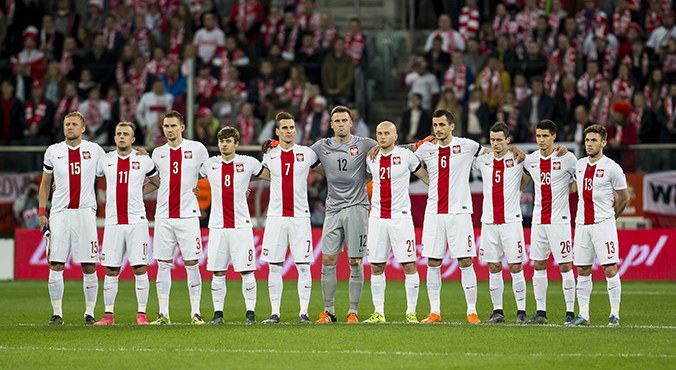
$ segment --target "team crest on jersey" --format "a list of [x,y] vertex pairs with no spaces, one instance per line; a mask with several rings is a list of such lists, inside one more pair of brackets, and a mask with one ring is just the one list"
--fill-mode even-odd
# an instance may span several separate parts
[[135,170],[139,170],[140,168],[140,163],[138,162],[132,162],[132,169]]
[[353,156],[357,156],[359,154],[359,150],[358,147],[351,147],[350,150],[350,154]]
[[305,161],[304,160],[304,154],[302,153],[297,153],[296,156],[296,161],[301,162]]
[[392,162],[393,160],[393,165],[400,165],[401,163],[401,158],[399,157],[393,157]]
[[598,169],[596,172],[596,177],[599,178],[603,178],[604,176],[604,169]]
[[454,145],[452,149],[453,150],[453,154],[460,154],[461,152],[461,146],[459,145]]
[[237,164],[236,167],[236,172],[240,173],[243,172],[244,172],[244,164]]
[[506,159],[505,162],[505,166],[506,168],[510,168],[514,166],[513,159]]
[[91,159],[91,155],[89,151],[83,151],[82,154],[83,159]]
[[554,162],[553,165],[553,170],[561,170],[561,162]]
[[188,151],[184,152],[184,158],[187,159],[192,159],[192,151]]

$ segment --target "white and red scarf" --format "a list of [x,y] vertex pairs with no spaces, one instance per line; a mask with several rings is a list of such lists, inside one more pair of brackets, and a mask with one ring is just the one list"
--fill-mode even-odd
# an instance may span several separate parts
[[630,102],[635,88],[629,83],[629,79],[626,77],[617,77],[612,83],[611,87],[613,93],[619,96],[622,101]]
[[506,14],[502,19],[497,16],[494,17],[493,24],[492,23],[493,27],[496,37],[502,34],[509,34],[510,30],[511,18],[509,14]]
[[[264,92],[267,97],[273,94],[274,88],[274,79],[270,77],[266,83],[263,78],[259,78],[257,82],[258,92]],[[258,109],[261,110],[266,109],[271,103],[270,99],[267,98],[263,101],[259,102]]]
[[310,14],[306,14],[303,10],[302,12],[297,13],[296,19],[300,26],[303,31],[308,32],[312,32],[320,27],[320,15],[317,11]]
[[337,35],[337,31],[332,24],[328,29],[324,31],[320,28],[315,29],[314,34],[314,44],[316,48],[320,48],[326,50],[332,48],[335,39]]
[[247,98],[248,94],[248,92],[246,86],[242,81],[236,80],[238,81],[229,81],[226,86],[231,89],[232,95],[235,99],[239,100],[243,100]]
[[6,18],[7,16],[8,24],[11,26],[13,22],[16,5],[16,0],[6,0],[5,2],[5,6],[4,11]]
[[103,116],[100,109],[100,101],[89,100],[89,101],[85,115],[85,119],[87,127],[98,127],[103,121]]
[[54,40],[55,40],[56,31],[54,28],[50,34],[48,35],[46,34],[46,30],[43,28],[40,32],[40,45],[53,45]]
[[134,96],[128,100],[123,97],[120,97],[119,102],[119,116],[121,121],[134,121],[135,113],[138,101],[138,98]]
[[73,52],[69,52],[64,50],[62,54],[62,57],[59,65],[59,69],[61,73],[63,76],[67,76],[74,68],[74,63],[72,57],[74,53]]
[[201,77],[197,77],[196,80],[199,93],[205,98],[209,98],[215,95],[219,90],[219,85],[218,81],[213,76],[209,76],[209,77],[205,79]]
[[627,7],[621,14],[619,8],[614,11],[613,16],[613,33],[616,35],[625,35],[628,27],[631,22],[631,11]]
[[505,118],[504,105],[500,104],[497,111],[496,116],[496,121],[501,121],[507,123],[510,130],[517,130],[517,119],[520,112],[520,108],[517,104],[513,104],[512,109],[507,120]]
[[200,16],[202,13],[202,9],[203,1],[201,0],[189,0],[189,8],[196,27],[200,27]]
[[294,54],[298,36],[300,27],[298,23],[295,23],[288,37],[286,37],[286,27],[284,23],[281,23],[278,30],[277,39],[277,43],[283,46],[283,54],[287,54],[286,55],[285,59],[292,60]]
[[150,32],[148,29],[144,28],[140,30],[136,29],[131,36],[132,45],[136,46],[137,50],[146,60],[150,60],[151,53]]
[[501,75],[500,70],[492,71],[488,68],[484,68],[480,75],[480,84],[486,98],[487,97],[497,97],[501,94],[502,90],[500,75]]
[[551,12],[550,13],[548,17],[548,24],[551,29],[557,34],[560,26],[561,20],[565,19],[568,15],[567,11],[563,10],[561,10],[557,13],[553,11]]
[[[309,144],[311,134],[312,130],[314,116],[316,113],[312,110],[308,115],[305,122],[304,129],[303,141],[303,145]],[[322,114],[320,126],[319,138],[326,137],[330,126],[330,116],[328,110],[323,110]]]
[[521,39],[525,41],[530,38],[532,38],[532,32],[536,26],[538,17],[545,13],[541,10],[536,8],[532,10],[525,6],[522,11],[518,13],[517,18],[518,27],[518,31],[521,35]]
[[256,1],[246,0],[240,0],[237,5],[235,20],[238,31],[244,33],[256,22],[256,17],[255,8],[257,4]]
[[61,100],[57,108],[56,113],[54,117],[54,123],[55,127],[59,127],[61,125],[64,115],[71,112],[78,111],[80,103],[78,96],[76,95],[75,97],[71,98],[64,96]]
[[556,49],[551,53],[550,57],[550,61],[554,60],[558,63],[564,73],[567,74],[575,75],[576,63],[576,54],[574,48],[568,47],[563,54],[563,59],[561,53],[561,49]]
[[[612,77],[612,73],[616,60],[616,54],[611,47],[606,47],[606,51],[604,52],[603,59],[603,63],[601,69],[601,73],[604,78],[611,79]],[[599,58],[598,51],[595,50],[589,54],[589,60],[593,60],[597,61]]]
[[348,32],[345,36],[345,51],[348,55],[352,57],[355,65],[359,64],[361,59],[363,55],[364,46],[364,42],[365,42],[363,33],[361,31],[354,35]]
[[598,91],[600,82],[604,77],[599,73],[596,74],[594,78],[594,91],[590,94],[589,89],[589,84],[591,79],[588,73],[585,73],[577,79],[577,90],[580,95],[586,99],[591,95],[595,95]]
[[443,85],[445,86],[450,85],[454,87],[456,99],[459,102],[464,102],[466,94],[467,78],[466,72],[467,68],[464,64],[459,67],[457,74],[453,66],[449,67],[443,77]]
[[676,71],[676,54],[666,54],[662,63],[662,70],[667,73]]
[[670,119],[674,117],[674,104],[673,100],[671,96],[670,96],[664,99],[664,108],[666,116]]
[[114,49],[117,30],[115,29],[114,28],[112,32],[105,28],[104,28],[102,32],[103,36],[106,41],[106,47],[109,51]]
[[635,127],[637,132],[639,131],[641,126],[641,122],[643,115],[644,108],[640,107],[635,107],[632,112],[629,118],[629,123]]
[[[593,122],[606,126],[608,122],[608,116],[612,94],[612,92],[607,93],[604,97],[599,91],[594,97],[592,101],[591,114]],[[598,117],[598,112],[599,104],[603,98],[603,104],[601,108],[601,117]]]
[[269,17],[266,21],[262,26],[260,31],[264,38],[264,45],[266,48],[271,46],[277,34],[282,17],[283,16],[279,15],[275,17]]
[[170,36],[170,55],[174,55],[178,56],[180,55],[182,46],[184,41],[185,31],[185,23],[181,22],[180,28],[178,30],[172,29]]
[[165,74],[169,61],[166,58],[159,61],[158,61],[154,59],[149,62],[146,66],[146,70],[148,74],[154,75],[157,76],[161,76]]
[[244,118],[241,114],[237,117],[237,121],[241,137],[240,136],[240,141],[241,145],[250,145],[253,141],[254,137],[254,123],[253,116],[248,118]]
[[230,59],[227,50],[222,52],[220,58],[221,62],[220,73],[220,87],[223,88],[227,85],[230,79],[229,74]]
[[515,106],[516,106],[520,107],[523,102],[532,95],[532,91],[530,88],[523,86],[525,87],[516,87],[514,88],[515,96]]
[[[644,94],[646,97],[647,107],[652,110],[653,104],[653,95],[649,85],[647,83],[644,89]],[[668,89],[666,84],[663,84],[660,90],[660,93],[658,97],[655,97],[655,102],[657,102],[661,99],[666,97],[668,93]]]
[[[639,56],[639,61],[642,75],[645,76],[648,74],[649,61],[648,56],[646,52],[642,52],[640,58]],[[634,62],[634,56],[632,52],[623,58],[622,63],[628,65],[630,69],[635,68],[633,67],[637,65]]]
[[43,120],[45,118],[47,105],[47,101],[43,99],[39,104],[35,110],[33,110],[33,100],[28,100],[25,111],[25,118],[30,127],[34,127],[40,124]]
[[596,20],[600,13],[598,9],[594,9],[591,16],[589,20],[589,24],[587,24],[587,9],[581,9],[575,16],[575,20],[579,31],[585,36],[594,31],[596,24]]
[[303,98],[303,87],[299,84],[294,85],[290,79],[283,86],[283,88],[287,94],[290,98],[291,102],[294,107],[296,111],[299,111]]
[[122,18],[118,16],[116,18],[116,29],[121,32],[124,36],[126,38],[128,37],[131,32],[131,31],[133,24],[133,18],[130,14],[126,18]]
[[646,34],[650,34],[651,32],[662,25],[661,16],[657,13],[648,10],[645,15],[644,24],[644,29],[646,33]]
[[128,73],[129,77],[129,81],[132,83],[134,90],[136,96],[139,96],[143,94],[146,88],[147,80],[147,76],[148,72],[146,67],[140,73],[136,68],[130,67]]
[[547,93],[550,97],[555,98],[559,82],[561,77],[561,73],[557,72],[553,77],[550,72],[546,71],[544,77],[544,87],[545,93]]
[[477,6],[470,10],[467,6],[466,6],[461,9],[459,20],[459,31],[464,40],[476,37],[479,30],[479,26],[480,16],[479,11]]

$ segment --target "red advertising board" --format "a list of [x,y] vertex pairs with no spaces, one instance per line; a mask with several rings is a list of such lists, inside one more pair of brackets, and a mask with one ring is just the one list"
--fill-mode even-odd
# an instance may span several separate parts
[[[624,280],[676,280],[676,271],[671,264],[676,258],[676,229],[652,229],[648,230],[619,230],[620,255],[619,272]],[[47,279],[49,274],[45,253],[45,245],[41,238],[40,232],[36,230],[17,230],[15,236],[16,243],[15,264],[15,279]],[[314,279],[321,279],[321,229],[313,229],[314,251],[314,261],[312,265],[312,275]],[[268,271],[267,263],[260,261],[261,248],[263,229],[254,229],[254,240],[256,247],[257,279],[267,279]],[[443,261],[442,275],[445,280],[460,280],[460,272],[456,261],[447,254]],[[391,254],[386,272],[389,279],[404,279],[404,273]],[[68,279],[81,279],[82,275],[80,266],[70,261],[66,265],[64,277]],[[171,276],[176,279],[185,279],[185,270],[178,250]],[[345,280],[349,278],[349,270],[346,254],[342,252],[338,265],[338,278]],[[297,273],[289,254],[282,270],[285,279],[297,279]],[[487,280],[489,276],[487,263],[474,259],[478,280]],[[549,280],[560,280],[561,276],[555,263],[550,257],[548,269]],[[121,274],[122,279],[133,279],[133,274],[125,258]],[[206,258],[199,261],[203,279],[210,279],[212,275],[206,269]],[[604,278],[603,269],[596,263],[593,267],[593,277],[600,280]],[[426,276],[426,259],[419,257],[418,262],[418,269],[421,276]],[[533,262],[529,260],[524,264],[527,278],[533,275]],[[157,262],[151,259],[151,264],[148,268],[151,279],[156,276]],[[202,236],[204,248],[208,254],[208,229],[202,229]],[[530,250],[530,230],[525,228],[526,249]],[[507,264],[503,260],[503,271],[506,281],[510,279]],[[230,269],[226,275],[228,279],[239,279],[239,276]],[[422,229],[416,229],[416,239],[419,243],[421,239]],[[104,275],[104,267],[98,266],[98,275],[101,279]],[[478,245],[480,242],[480,229],[474,229]],[[99,229],[99,237],[101,241],[103,232]],[[366,267],[366,278],[370,276]],[[420,255],[420,245],[418,244],[418,255]],[[151,249],[153,239],[151,230]],[[368,265],[366,258],[364,262]]]

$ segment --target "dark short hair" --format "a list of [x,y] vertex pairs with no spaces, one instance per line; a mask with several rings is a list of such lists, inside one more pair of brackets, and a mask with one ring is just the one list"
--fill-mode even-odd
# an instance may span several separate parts
[[557,130],[557,126],[556,125],[553,121],[549,120],[546,119],[541,121],[537,124],[536,129],[539,129],[548,130],[551,135],[555,135]]
[[542,76],[540,75],[536,75],[532,77],[531,78],[531,84],[532,84],[536,82],[543,84],[544,82],[544,80]]
[[347,113],[350,118],[351,121],[352,119],[351,110],[347,107],[346,106],[338,105],[332,109],[330,115],[332,121],[332,119],[333,115],[337,113]]
[[441,38],[442,37],[438,35],[434,37],[433,40],[433,41],[437,41],[441,42],[444,40]]
[[509,129],[508,125],[504,122],[502,121],[498,121],[490,128],[490,132],[494,132],[498,133],[499,132],[503,132],[506,139],[507,138],[509,137]]
[[219,141],[223,139],[232,138],[233,138],[236,143],[239,143],[240,139],[240,135],[239,131],[235,128],[230,126],[225,126],[227,127],[224,127],[218,132],[217,137]]
[[294,124],[295,124],[295,120],[292,114],[282,111],[277,114],[275,118],[276,126],[276,128],[279,128],[280,122],[282,120],[294,120]]
[[607,132],[605,127],[601,125],[597,124],[593,124],[585,129],[584,131],[585,139],[588,133],[594,133],[599,134],[602,140],[606,140],[607,136]]
[[132,135],[133,137],[136,130],[136,125],[132,122],[124,121],[122,121],[118,123],[115,128],[115,132],[119,127],[130,127],[132,130]]
[[167,119],[168,118],[176,118],[182,126],[184,123],[184,119],[181,113],[177,112],[179,111],[172,110],[166,114],[163,120],[163,121]]
[[433,118],[438,118],[445,117],[449,125],[455,123],[454,118],[451,112],[445,109],[437,109],[433,114]]
[[414,93],[413,92],[412,97],[416,97],[420,100],[421,100],[422,102],[423,98],[422,94],[418,93]]

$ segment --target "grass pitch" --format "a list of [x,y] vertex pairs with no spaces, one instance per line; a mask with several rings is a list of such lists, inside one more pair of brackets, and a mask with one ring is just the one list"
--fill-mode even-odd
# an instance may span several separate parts
[[[403,324],[405,313],[405,294],[403,281],[388,281],[386,295],[386,324],[345,325],[348,303],[348,282],[339,282],[336,300],[339,323],[319,325],[296,325],[299,309],[295,281],[286,281],[282,301],[282,326],[244,325],[244,306],[240,281],[228,281],[225,308],[225,326],[189,326],[189,300],[185,281],[174,281],[170,305],[172,325],[159,327],[139,327],[135,325],[136,300],[133,281],[121,281],[115,309],[116,325],[105,327],[83,327],[84,300],[81,281],[66,282],[64,301],[64,327],[45,327],[51,313],[46,281],[0,282],[1,313],[0,318],[0,368],[101,368],[225,368],[248,369],[281,368],[421,369],[426,368],[634,368],[676,368],[676,283],[640,282],[623,282],[623,296],[620,328],[606,328],[609,307],[605,281],[596,281],[591,303],[591,327],[562,327],[565,308],[560,282],[550,282],[548,293],[548,317],[553,325],[538,327],[514,325],[516,310],[510,283],[505,284],[504,307],[508,324],[493,325],[466,325],[464,296],[459,282],[444,282],[442,292],[442,324]],[[478,310],[480,319],[485,321],[493,310],[487,282],[479,282]],[[268,318],[270,310],[266,281],[258,281],[258,321]],[[323,308],[320,281],[314,281],[309,315],[315,320]],[[209,320],[213,312],[210,293],[210,281],[204,280],[201,312]],[[367,280],[360,308],[360,320],[366,319],[373,309]],[[424,281],[421,285],[418,309],[418,318],[423,319],[430,310]],[[156,289],[152,283],[147,317],[152,320],[157,307]],[[529,283],[527,309],[529,316],[536,308]],[[101,288],[95,318],[100,319],[104,311]]]

